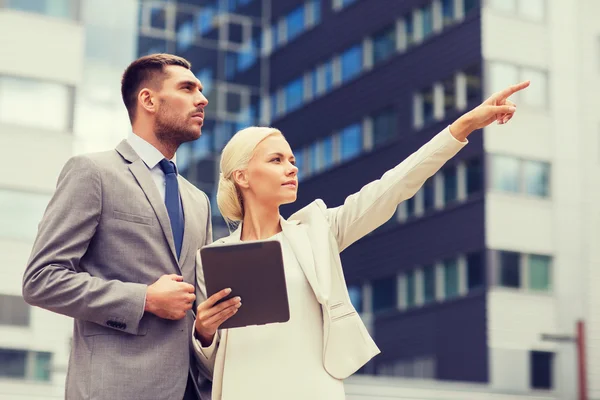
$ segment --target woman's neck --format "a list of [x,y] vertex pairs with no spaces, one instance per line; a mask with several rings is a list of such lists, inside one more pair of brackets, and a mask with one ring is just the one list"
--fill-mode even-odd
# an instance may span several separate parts
[[273,236],[281,231],[279,208],[253,207],[247,207],[243,221],[241,236],[241,241],[250,240],[257,240],[266,239]]

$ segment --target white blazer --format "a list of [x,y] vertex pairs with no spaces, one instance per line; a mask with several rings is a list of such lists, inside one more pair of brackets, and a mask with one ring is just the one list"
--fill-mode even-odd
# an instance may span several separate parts
[[[289,242],[322,308],[324,325],[323,334],[323,366],[330,375],[338,379],[344,379],[353,374],[380,351],[372,339],[350,300],[339,255],[343,250],[390,219],[394,214],[399,203],[413,196],[429,177],[434,174],[468,142],[461,142],[454,138],[447,127],[400,164],[385,173],[381,178],[366,185],[359,192],[347,197],[343,205],[329,209],[322,200],[318,199],[292,215],[289,220],[281,219],[282,230]],[[223,374],[228,330],[219,331],[210,347],[202,348],[198,340],[192,339],[197,358],[213,373],[213,400],[221,400]],[[197,260],[197,286],[199,294],[198,302],[204,301],[206,297],[201,261],[198,253]],[[240,241],[241,227],[227,237],[217,241],[210,246]]]

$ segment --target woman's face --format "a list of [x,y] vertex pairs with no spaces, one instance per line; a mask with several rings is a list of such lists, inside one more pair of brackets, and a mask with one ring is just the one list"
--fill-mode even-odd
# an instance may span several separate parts
[[297,196],[298,184],[297,174],[298,169],[295,165],[295,159],[291,149],[284,137],[278,134],[275,134],[268,137],[258,144],[256,148],[253,156],[248,165],[245,184],[247,195],[249,195],[259,202],[267,206],[277,206],[294,202]]

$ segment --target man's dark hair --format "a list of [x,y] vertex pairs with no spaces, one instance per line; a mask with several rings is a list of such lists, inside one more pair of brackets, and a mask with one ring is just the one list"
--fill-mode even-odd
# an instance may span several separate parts
[[179,56],[168,54],[151,54],[140,58],[131,63],[124,72],[121,83],[121,92],[123,101],[127,109],[131,123],[133,123],[135,117],[137,98],[138,94],[142,87],[148,86],[157,89],[161,87],[163,82],[167,77],[167,73],[165,71],[165,67],[170,65],[181,66],[187,69],[191,69],[190,62]]

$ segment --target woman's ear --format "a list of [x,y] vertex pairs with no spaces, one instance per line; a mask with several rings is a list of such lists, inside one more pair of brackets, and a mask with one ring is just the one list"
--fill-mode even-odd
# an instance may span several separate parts
[[247,171],[245,170],[237,170],[233,172],[232,177],[234,181],[240,188],[246,189],[250,186],[249,185],[247,177]]

